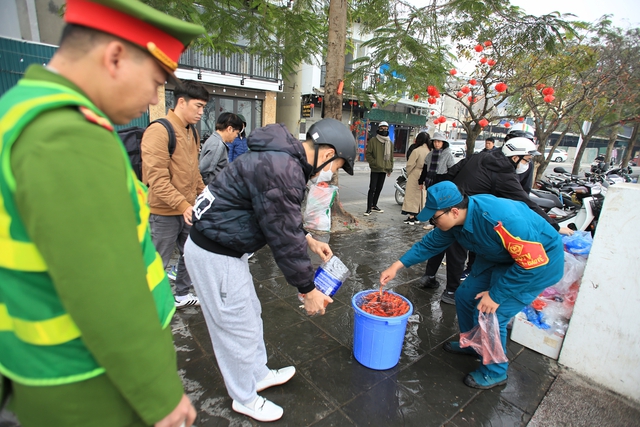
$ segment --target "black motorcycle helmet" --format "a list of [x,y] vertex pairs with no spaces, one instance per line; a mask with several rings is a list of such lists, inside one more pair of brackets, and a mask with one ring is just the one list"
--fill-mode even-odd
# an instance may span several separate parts
[[[356,145],[355,140],[350,130],[341,122],[332,118],[325,118],[313,124],[309,129],[307,133],[307,138],[314,142],[315,150],[315,154],[313,168],[313,174],[317,173],[329,163],[337,158],[341,158],[345,161],[342,167],[349,175],[353,175],[353,169],[356,153]],[[319,145],[327,145],[331,146],[335,149],[336,153],[334,157],[321,165],[317,165],[318,153]]]
[[528,139],[534,142],[534,135],[530,132],[518,129],[511,129],[507,134],[504,139],[505,144],[509,139],[511,139],[517,137],[523,137]]

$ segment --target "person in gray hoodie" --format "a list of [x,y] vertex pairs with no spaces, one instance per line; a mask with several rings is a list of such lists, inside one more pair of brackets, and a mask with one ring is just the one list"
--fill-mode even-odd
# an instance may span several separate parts
[[443,176],[447,173],[449,168],[455,164],[455,161],[450,149],[446,136],[440,132],[435,132],[431,139],[433,146],[433,150],[426,155],[424,165],[418,182],[421,190],[423,187],[427,189],[432,185],[442,180],[437,175]]
[[283,124],[273,124],[254,130],[247,139],[250,150],[225,167],[196,199],[190,236],[185,246],[185,261],[198,294],[213,346],[214,352],[228,392],[233,400],[232,409],[262,422],[275,421],[283,415],[283,408],[256,394],[266,388],[283,384],[294,376],[294,366],[272,370],[268,368],[260,305],[249,269],[248,254],[269,245],[276,263],[294,292],[303,295],[306,314],[324,314],[326,305],[333,300],[315,288],[314,271],[307,249],[317,254],[326,262],[332,255],[329,245],[316,240],[303,229],[301,206],[309,178],[316,176],[332,175],[342,168],[352,176],[356,149],[354,137],[345,125],[334,119],[326,118],[310,126],[306,142],[297,141]]
[[202,147],[199,160],[199,168],[205,185],[208,185],[215,177],[228,163],[228,155],[229,149],[227,145],[233,142],[244,130],[244,125],[243,121],[238,115],[228,112],[224,112],[218,118],[216,125],[216,129],[213,133],[206,141]]

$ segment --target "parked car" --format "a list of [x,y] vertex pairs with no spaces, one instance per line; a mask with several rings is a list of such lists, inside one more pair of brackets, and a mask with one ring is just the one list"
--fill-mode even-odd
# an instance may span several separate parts
[[466,141],[464,140],[452,140],[454,141],[449,141],[449,142],[450,149],[455,158],[456,157],[464,157],[466,153]]
[[[558,149],[555,149],[551,158],[552,161],[559,163],[566,162],[568,158],[568,153],[564,150],[560,149],[556,148]],[[544,153],[544,157],[547,158],[551,150],[551,147],[546,147]]]

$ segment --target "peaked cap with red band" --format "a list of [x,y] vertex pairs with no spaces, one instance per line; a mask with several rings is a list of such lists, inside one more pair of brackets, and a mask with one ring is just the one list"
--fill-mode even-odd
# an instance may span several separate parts
[[160,12],[136,0],[66,0],[65,21],[70,24],[76,24],[114,35],[139,46],[150,53],[171,76],[177,68],[179,57],[193,39],[204,33],[205,29],[201,26],[183,21]]

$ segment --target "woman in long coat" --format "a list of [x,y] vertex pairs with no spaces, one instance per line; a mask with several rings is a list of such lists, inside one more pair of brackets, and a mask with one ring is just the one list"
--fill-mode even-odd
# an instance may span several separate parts
[[421,174],[425,159],[430,150],[430,138],[427,132],[420,132],[417,136],[406,164],[407,179],[404,202],[401,209],[409,214],[408,218],[404,221],[406,224],[413,225],[420,222],[415,217],[421,210],[424,205],[426,198],[425,191],[421,189],[418,180]]

